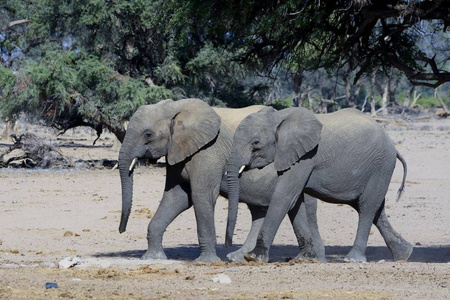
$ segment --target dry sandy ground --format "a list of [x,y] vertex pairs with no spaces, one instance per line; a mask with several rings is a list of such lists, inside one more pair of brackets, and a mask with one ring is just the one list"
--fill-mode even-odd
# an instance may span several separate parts
[[[395,201],[402,174],[402,168],[398,163],[387,197],[387,212],[394,228],[416,247],[408,262],[392,262],[389,252],[376,228],[372,228],[367,255],[369,262],[365,264],[349,264],[341,262],[355,238],[357,214],[348,207],[320,202],[318,215],[320,230],[325,243],[329,263],[289,263],[284,261],[297,255],[296,241],[289,223],[285,220],[277,235],[269,264],[234,264],[224,262],[210,265],[189,263],[199,254],[193,210],[189,210],[181,215],[169,226],[164,237],[164,246],[170,261],[143,261],[139,259],[146,249],[146,228],[152,213],[156,210],[162,194],[165,177],[163,167],[140,167],[136,170],[134,206],[126,234],[118,234],[121,204],[119,174],[106,169],[30,170],[0,169],[0,299],[59,298],[135,299],[167,298],[172,299],[397,299],[442,299],[450,297],[450,120],[426,120],[418,122],[402,122],[402,126],[388,125],[388,132],[408,163],[407,191],[399,202]],[[117,158],[117,151],[104,147],[92,148],[61,148],[65,155],[85,159]],[[237,248],[225,249],[223,245],[225,229],[227,201],[220,197],[216,209],[216,226],[219,256],[225,261],[226,254]],[[236,243],[243,243],[250,224],[249,213],[245,206],[240,206]],[[60,269],[51,266],[68,256],[80,258],[84,263],[71,269]],[[232,284],[213,282],[211,277],[223,273],[230,277]],[[57,282],[58,289],[45,289],[46,282]],[[78,142],[89,144],[94,137],[88,135]],[[80,134],[68,133],[65,138],[78,139]],[[112,142],[103,138],[100,145]]]

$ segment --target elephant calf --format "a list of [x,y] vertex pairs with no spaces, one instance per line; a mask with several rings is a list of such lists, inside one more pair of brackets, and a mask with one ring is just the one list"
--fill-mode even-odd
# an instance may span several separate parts
[[344,260],[352,262],[365,262],[367,242],[372,223],[379,229],[395,260],[407,260],[412,252],[413,246],[406,241],[392,228],[385,214],[385,198],[397,158],[402,162],[404,169],[403,180],[399,192],[403,191],[406,175],[406,164],[386,133],[376,122],[355,109],[347,109],[324,115],[315,115],[305,108],[291,108],[278,111],[270,108],[266,108],[245,118],[235,132],[232,150],[228,163],[229,211],[226,243],[231,244],[236,219],[240,185],[239,173],[258,168],[263,169],[272,163],[278,173],[276,185],[267,214],[258,236],[256,247],[244,256],[248,260],[268,261],[268,253],[278,227],[286,214],[305,193],[328,202],[349,204],[359,213],[359,222],[354,245]]

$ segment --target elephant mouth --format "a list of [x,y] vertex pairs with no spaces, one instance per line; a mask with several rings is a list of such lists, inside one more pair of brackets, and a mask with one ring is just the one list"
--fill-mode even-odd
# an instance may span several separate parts
[[155,165],[159,164],[158,162],[159,158],[141,158],[135,157],[132,161],[129,167],[129,171],[131,174],[134,170],[138,162],[146,164],[150,164]]

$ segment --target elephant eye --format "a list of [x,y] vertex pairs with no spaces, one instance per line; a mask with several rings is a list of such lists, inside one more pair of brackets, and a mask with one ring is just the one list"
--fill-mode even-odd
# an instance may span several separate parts
[[152,135],[152,133],[150,132],[146,132],[144,135],[146,139],[149,139]]
[[252,142],[252,146],[256,147],[257,146],[258,146],[260,142],[258,141],[260,140],[255,140]]

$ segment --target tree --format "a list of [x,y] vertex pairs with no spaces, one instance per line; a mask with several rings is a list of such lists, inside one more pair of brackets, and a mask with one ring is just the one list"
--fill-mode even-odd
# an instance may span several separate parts
[[[370,74],[374,69],[387,70],[393,68],[402,71],[413,85],[421,85],[436,87],[450,81],[450,74],[448,70],[449,53],[447,28],[450,23],[450,4],[449,0],[377,1],[356,0],[324,1],[313,1],[309,0],[299,1],[288,0],[276,1],[214,1],[194,1],[198,10],[209,4],[210,13],[208,17],[215,23],[220,23],[224,27],[216,32],[225,32],[231,37],[229,43],[245,50],[239,59],[244,62],[255,62],[255,58],[263,62],[263,67],[270,71],[278,64],[283,63],[295,67],[294,72],[301,69],[314,70],[323,67],[330,69],[346,67],[356,72],[355,83],[364,74]],[[426,45],[427,49],[420,48],[420,41],[440,34],[439,40],[447,40],[447,47],[434,47],[436,54],[426,53],[430,45]]]
[[163,87],[149,86],[143,81],[119,74],[107,64],[92,56],[87,56],[70,51],[61,53],[49,53],[37,62],[31,61],[27,62],[26,67],[17,72],[9,71],[0,67],[0,89],[2,93],[2,100],[0,106],[2,117],[12,120],[17,119],[22,112],[29,117],[63,131],[79,126],[88,126],[96,130],[99,137],[105,127],[116,135],[118,139],[122,142],[125,132],[122,120],[129,118],[139,105],[154,103],[162,99],[171,97],[171,92]]
[[[307,84],[309,105],[318,100],[321,106],[359,106],[368,91],[361,88],[361,82],[368,81],[372,74],[391,74],[392,69],[400,70],[412,84],[436,87],[450,81],[448,32],[450,4],[448,0],[378,1],[355,0],[323,1],[302,0],[259,1],[189,0],[121,1],[99,0],[62,1],[50,0],[5,0],[0,3],[0,56],[1,96],[0,112],[3,118],[14,117],[21,111],[63,130],[79,124],[87,124],[99,131],[104,128],[123,133],[119,123],[130,116],[137,104],[154,102],[169,96],[174,98],[201,97],[210,104],[237,107],[264,102],[268,94],[272,102],[283,105],[292,97],[298,105],[307,94],[301,84]],[[86,66],[98,71],[106,77],[89,75],[93,82],[87,82],[87,78],[73,78],[68,75],[87,76],[82,71]],[[394,99],[395,88],[387,91],[390,99]],[[126,96],[125,90],[133,90],[137,96]],[[286,81],[272,88],[267,87],[280,80]],[[48,111],[27,109],[35,105]],[[315,83],[313,76],[325,74]],[[57,67],[68,71],[61,76]],[[117,107],[123,109],[124,114],[117,114]],[[358,85],[351,87],[350,78]],[[336,102],[344,94],[346,99]],[[322,77],[336,76],[333,80]],[[116,120],[112,115],[121,115]]]
[[[248,73],[247,67],[233,60],[235,53],[228,51],[223,45],[205,35],[208,21],[189,14],[186,7],[190,2],[166,1],[120,1],[92,0],[70,1],[40,0],[9,0],[0,4],[0,14],[4,17],[0,23],[0,51],[3,58],[2,65],[7,69],[18,72],[20,78],[29,78],[38,73],[38,68],[50,74],[56,70],[47,70],[45,65],[55,63],[55,59],[63,63],[71,63],[69,69],[77,74],[88,62],[105,69],[110,77],[110,72],[123,79],[121,85],[137,85],[147,96],[149,90],[158,90],[158,96],[169,95],[176,99],[190,97],[200,97],[213,105],[244,106],[261,102],[262,96],[255,96],[251,83],[244,80]],[[54,76],[48,76],[40,94],[57,110],[52,112],[59,117],[50,122],[47,115],[36,115],[56,127],[65,130],[78,124],[87,124],[100,132],[100,128],[119,128],[118,120],[109,120],[108,116],[113,114],[112,108],[107,99],[102,97],[108,84],[111,90],[117,89],[119,81],[103,80],[101,84],[92,84],[88,94],[76,90],[91,107],[103,107],[96,113],[87,113],[86,106],[70,106],[74,111],[68,116],[58,99],[66,99],[64,92],[57,96],[45,89],[55,86],[71,95],[76,80],[63,80]],[[40,110],[27,110],[25,106],[5,104],[1,106],[3,118],[16,115],[19,109],[29,114],[42,114]],[[128,101],[120,97],[115,97],[118,106],[129,108]],[[132,110],[128,109],[121,117],[125,119],[130,118]],[[6,93],[2,92],[6,102],[14,100]],[[153,91],[152,96],[146,102],[156,102]],[[131,107],[138,103],[143,103],[142,99],[137,99]],[[32,84],[25,87],[31,90]],[[173,91],[168,93],[161,88]],[[33,91],[33,98],[38,93]]]

